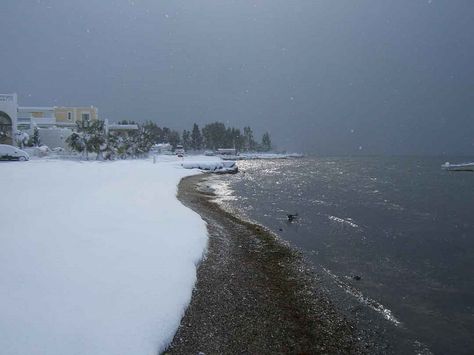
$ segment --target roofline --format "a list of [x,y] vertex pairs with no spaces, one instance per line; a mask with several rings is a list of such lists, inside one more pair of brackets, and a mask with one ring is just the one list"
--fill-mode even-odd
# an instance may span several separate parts
[[91,105],[89,106],[54,106],[54,109],[99,109],[95,106]]
[[19,106],[18,109],[21,110],[33,110],[31,111],[38,110],[54,110],[54,107],[49,107],[31,106]]

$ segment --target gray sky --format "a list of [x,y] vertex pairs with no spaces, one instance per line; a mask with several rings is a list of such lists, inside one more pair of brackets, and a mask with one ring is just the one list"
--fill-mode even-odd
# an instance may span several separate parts
[[258,0],[249,1],[241,0],[134,0],[1,0],[0,11],[2,40],[0,92],[18,92],[21,105],[96,105],[102,117],[112,120],[131,119],[140,121],[149,120],[181,130],[196,122],[201,124],[218,120],[236,126],[251,125],[259,135],[267,129],[280,148],[327,154],[439,154],[474,153],[474,2],[470,0],[357,0]]

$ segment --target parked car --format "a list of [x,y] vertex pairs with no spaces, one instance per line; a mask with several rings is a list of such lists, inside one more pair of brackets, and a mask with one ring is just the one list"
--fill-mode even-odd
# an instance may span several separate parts
[[26,161],[30,159],[29,155],[24,151],[13,146],[0,144],[0,160],[13,160]]
[[183,157],[185,153],[184,147],[181,145],[177,145],[175,150],[175,154],[179,157]]

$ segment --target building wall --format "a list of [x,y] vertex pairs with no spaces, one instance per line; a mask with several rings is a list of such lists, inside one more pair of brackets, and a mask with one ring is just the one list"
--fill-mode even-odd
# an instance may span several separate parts
[[56,123],[54,116],[54,107],[18,107],[18,115],[17,128],[24,131],[28,132],[32,130],[36,126],[42,128],[54,127]]
[[74,132],[70,129],[66,128],[43,128],[45,129],[40,128],[39,131],[40,140],[42,145],[45,145],[52,149],[58,147],[67,148],[66,139]]
[[[74,123],[76,122],[75,109],[73,108],[60,108],[56,107],[55,110],[55,115],[56,121],[61,122],[67,122]],[[71,119],[68,119],[68,113],[72,114],[71,115]]]
[[98,108],[91,106],[89,107],[55,107],[54,110],[55,117],[57,122],[64,122],[75,123],[82,120],[82,113],[89,114],[90,120],[98,120]]
[[12,125],[4,144],[8,144],[15,145],[15,140],[14,138],[16,134],[17,128],[17,113],[18,109],[17,100],[17,94],[0,94],[0,112],[2,112],[10,118]]

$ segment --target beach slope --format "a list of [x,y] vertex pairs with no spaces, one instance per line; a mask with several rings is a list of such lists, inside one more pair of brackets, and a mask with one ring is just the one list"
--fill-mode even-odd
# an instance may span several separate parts
[[178,197],[185,205],[198,212],[208,224],[209,240],[207,256],[200,265],[191,303],[186,312],[179,329],[166,353],[170,354],[213,353],[364,353],[367,345],[357,337],[354,325],[337,312],[318,285],[318,281],[304,263],[299,255],[283,244],[263,228],[241,220],[222,210],[214,201],[212,192],[202,187],[205,176],[195,176],[183,179],[180,183]]

